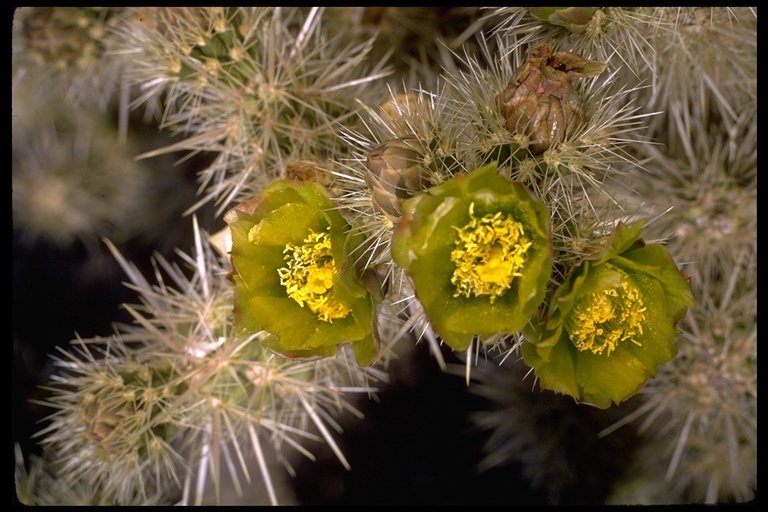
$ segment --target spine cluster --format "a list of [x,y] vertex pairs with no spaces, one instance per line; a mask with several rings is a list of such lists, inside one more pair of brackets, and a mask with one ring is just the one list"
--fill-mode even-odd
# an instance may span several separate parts
[[[528,396],[554,401],[564,397],[605,424],[597,439],[607,448],[620,429],[634,429],[641,441],[626,469],[603,491],[602,502],[622,504],[745,502],[756,496],[756,8],[431,8],[165,7],[161,8],[22,8],[15,12],[13,60],[13,203],[15,236],[24,247],[82,245],[90,255],[106,248],[125,274],[137,302],[122,304],[132,322],[57,349],[52,376],[35,403],[49,411],[37,433],[40,455],[17,454],[16,494],[27,504],[198,504],[226,502],[227,486],[240,496],[257,480],[264,489],[258,503],[292,502],[280,485],[299,456],[313,459],[316,445],[328,447],[346,469],[351,465],[340,447],[341,419],[386,384],[399,345],[423,340],[444,370],[444,345],[465,362],[465,382],[488,403],[472,420],[490,435],[481,468],[521,464],[535,489],[548,489],[551,504],[564,500],[562,470],[580,476],[563,440],[561,465],[545,463],[551,454],[528,435],[546,426]],[[140,268],[125,253],[123,243],[137,237],[162,249]]]

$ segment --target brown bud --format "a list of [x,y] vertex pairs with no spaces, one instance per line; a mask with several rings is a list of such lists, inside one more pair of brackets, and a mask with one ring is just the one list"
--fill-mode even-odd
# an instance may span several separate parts
[[388,141],[372,150],[366,160],[367,172],[365,176],[366,182],[372,191],[373,203],[378,209],[394,222],[401,217],[401,202],[422,189],[423,177],[421,163],[423,156],[419,141],[413,136],[407,136]]
[[595,76],[605,69],[604,64],[588,60],[578,54],[567,52],[554,53],[551,44],[545,43],[530,50],[528,58],[518,72],[516,79],[511,83],[497,97],[499,108],[506,121],[506,127],[510,132],[526,134],[531,140],[530,150],[540,154],[553,145],[565,139],[582,122],[583,114],[579,96],[572,83],[576,79]]
[[105,397],[100,397],[91,396],[83,403],[87,428],[87,432],[93,442],[105,449],[118,451],[127,439],[123,432],[126,428],[125,421],[134,416],[135,410],[133,404],[118,394]]
[[332,176],[330,173],[322,171],[316,164],[304,161],[291,161],[286,164],[285,169],[285,176],[287,179],[303,181],[314,181],[327,187],[331,185],[332,180]]

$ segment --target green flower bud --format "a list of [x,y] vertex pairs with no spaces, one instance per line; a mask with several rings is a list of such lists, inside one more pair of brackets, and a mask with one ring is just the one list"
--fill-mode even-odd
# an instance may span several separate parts
[[419,142],[413,135],[388,141],[371,151],[366,160],[367,171],[365,179],[372,192],[373,205],[395,223],[402,216],[401,205],[402,201],[422,189],[422,169],[420,163],[423,157],[419,147]]
[[529,7],[525,9],[535,17],[540,20],[545,21],[553,25],[561,26],[574,33],[582,33],[586,30],[588,23],[592,20],[593,16],[598,9],[594,7]]
[[542,153],[551,146],[562,141],[573,132],[583,119],[583,113],[580,98],[572,83],[576,79],[598,75],[605,69],[605,65],[594,61],[590,61],[574,53],[566,52],[553,53],[552,44],[542,44],[530,50],[529,57],[518,72],[515,80],[506,87],[497,97],[499,108],[506,121],[506,129],[513,133],[522,133],[531,139],[530,150],[536,153]]
[[542,388],[569,395],[581,402],[604,408],[627,399],[636,393],[648,379],[656,373],[658,366],[672,359],[676,353],[676,327],[688,308],[695,305],[689,281],[679,270],[665,248],[658,244],[646,245],[639,237],[644,221],[631,224],[619,224],[601,253],[581,263],[562,286],[555,291],[551,299],[547,318],[540,323],[532,322],[525,330],[526,340],[521,349],[525,362],[533,368]]
[[430,322],[443,341],[455,350],[466,350],[476,334],[482,339],[500,332],[512,333],[522,328],[543,300],[551,273],[551,249],[549,213],[545,205],[532,197],[522,184],[505,179],[496,173],[496,162],[468,174],[455,177],[403,202],[403,217],[396,227],[391,246],[393,261],[406,270],[413,282],[416,295],[422,304]]
[[225,218],[230,227],[232,238],[231,258],[234,270],[228,276],[235,286],[234,309],[234,326],[238,334],[245,335],[265,331],[271,334],[261,343],[267,348],[288,358],[311,358],[332,356],[341,343],[352,342],[358,364],[370,365],[379,351],[378,335],[373,327],[373,298],[361,281],[362,277],[348,259],[349,248],[361,242],[348,233],[349,227],[346,221],[334,207],[324,188],[316,182],[299,182],[282,179],[269,185],[259,197],[242,203],[228,212]]

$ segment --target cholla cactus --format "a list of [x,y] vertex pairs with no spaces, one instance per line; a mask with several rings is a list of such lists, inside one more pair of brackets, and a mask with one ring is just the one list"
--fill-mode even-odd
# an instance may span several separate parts
[[121,82],[122,60],[111,58],[110,52],[114,50],[110,29],[121,22],[125,13],[122,8],[70,7],[66,8],[20,8],[14,20],[14,36],[17,42],[13,57],[15,86],[18,87],[30,80],[40,83],[32,89],[37,92],[37,99],[44,101],[49,100],[46,96],[58,93],[79,106],[107,108]]
[[[754,307],[756,295],[754,258],[745,250],[741,253],[744,260],[734,267],[724,286],[708,282],[701,288],[710,295],[701,298],[701,306],[686,318],[678,357],[660,371],[660,375],[640,392],[645,401],[638,409],[602,432],[602,436],[611,435],[619,427],[633,420],[639,420],[644,441],[629,470],[639,478],[639,482],[627,481],[620,484],[610,500],[615,503],[743,502],[753,498],[756,487],[757,452],[756,391],[757,339]],[[649,495],[652,489],[660,494]]]
[[[632,170],[634,194],[622,195],[622,203],[653,218],[646,230],[652,239],[665,240],[670,252],[683,262],[697,305],[682,322],[678,354],[639,394],[646,401],[602,434],[607,435],[635,419],[644,418],[640,429],[647,437],[631,465],[632,478],[619,483],[611,503],[658,503],[746,501],[754,497],[756,466],[754,446],[755,346],[751,339],[756,321],[754,293],[755,228],[755,109],[755,15],[747,9],[597,9],[590,12],[577,8],[561,10],[506,11],[512,20],[500,26],[499,32],[533,42],[556,39],[594,59],[605,57],[610,69],[620,61],[629,65],[617,77],[629,85],[645,80],[649,87],[633,89],[632,95],[648,106],[637,114],[662,112],[649,118],[644,136],[665,145],[632,145],[644,159],[644,170]],[[697,450],[706,445],[708,453],[718,453],[711,460]],[[733,395],[723,396],[714,390],[733,389]],[[743,307],[734,323],[732,307]],[[493,400],[501,402],[504,391],[498,390]],[[730,461],[726,467],[713,461],[717,458]]]
[[150,193],[147,171],[132,159],[137,149],[132,143],[122,142],[115,127],[107,123],[93,105],[76,107],[57,94],[33,100],[25,91],[31,80],[24,80],[14,91],[14,123],[12,185],[13,190],[14,226],[27,243],[42,241],[64,248],[78,241],[90,247],[97,245],[100,235],[120,239],[134,235],[141,226],[141,212],[151,206],[145,201]]
[[[636,425],[641,444],[603,490],[591,487],[582,501],[653,502],[744,501],[754,496],[756,465],[755,311],[756,197],[756,14],[748,9],[592,8],[166,8],[24,10],[16,26],[14,104],[14,204],[23,233],[67,244],[75,237],[103,238],[141,301],[123,305],[133,324],[118,323],[112,336],[77,339],[54,358],[57,371],[37,403],[53,410],[37,435],[43,452],[17,468],[18,494],[30,503],[48,504],[53,496],[40,486],[67,486],[61,500],[98,504],[227,503],[227,485],[240,497],[256,482],[264,492],[250,501],[275,504],[281,500],[279,464],[294,476],[293,458],[327,448],[342,468],[352,468],[339,440],[343,414],[361,415],[352,400],[375,395],[394,364],[407,365],[396,346],[424,340],[442,369],[449,349],[461,360],[468,389],[490,400],[472,420],[490,435],[481,469],[520,463],[533,489],[544,491],[552,503],[566,501],[569,487],[547,481],[585,468],[571,456],[552,471],[540,469],[561,444],[536,435],[554,403],[594,419],[600,428],[575,429],[589,448],[614,450],[618,427]],[[105,134],[120,140],[119,160],[160,167],[172,153],[210,157],[193,171],[198,194],[178,211],[193,212],[193,254],[154,255],[152,284],[119,246],[120,236],[146,204],[135,165],[108,165],[109,173],[84,174],[86,140],[98,149]],[[54,98],[29,78],[41,61],[70,93],[79,87],[65,69],[81,65],[98,107],[86,109],[87,94],[72,105],[92,116],[71,122],[75,151],[63,144],[55,108],[47,120],[26,114]],[[106,207],[82,216],[84,201],[52,201],[53,185],[83,176],[82,185]],[[142,107],[145,123],[178,138],[135,151],[139,119],[129,109]],[[106,106],[117,107],[117,129],[86,132]],[[182,218],[154,230],[184,231],[190,223]],[[224,229],[209,241],[198,220]],[[80,213],[89,229],[80,229],[62,213]],[[53,147],[52,160],[37,157],[39,147]],[[712,40],[726,47],[714,56]]]
[[222,212],[242,200],[249,199],[275,178],[285,177],[287,164],[304,161],[320,163],[338,152],[335,134],[339,125],[355,115],[355,98],[377,97],[376,81],[388,74],[379,63],[369,70],[364,65],[371,41],[345,47],[323,33],[320,22],[322,10],[315,7],[305,14],[296,9],[238,8],[163,8],[137,12],[127,23],[120,26],[121,54],[132,60],[128,78],[141,92],[135,102],[162,101],[162,125],[188,135],[182,142],[145,154],[149,156],[178,150],[214,152],[218,155],[210,167],[200,173],[201,189],[205,194],[198,204],[213,200]]
[[457,65],[454,52],[460,48],[471,48],[472,53],[476,52],[478,42],[472,37],[484,28],[492,26],[494,20],[476,7],[408,7],[374,6],[370,7],[345,7],[328,9],[326,24],[330,33],[348,40],[359,42],[372,39],[374,43],[369,59],[376,61],[387,56],[398,76],[409,90],[418,87],[434,87],[442,69],[455,69]]
[[[380,373],[357,366],[342,353],[339,357],[296,363],[280,359],[262,348],[259,334],[238,338],[229,325],[232,307],[232,290],[224,276],[224,256],[203,241],[203,234],[196,230],[197,240],[195,255],[182,255],[194,273],[187,278],[181,269],[158,257],[156,263],[158,285],[152,285],[118,253],[114,252],[142,299],[142,305],[125,305],[137,324],[121,327],[110,339],[75,340],[75,351],[56,358],[59,370],[45,404],[57,410],[49,418],[50,424],[39,432],[58,478],[75,485],[89,486],[102,503],[143,504],[154,502],[202,503],[206,481],[213,480],[217,502],[225,469],[239,494],[243,492],[240,478],[251,479],[244,460],[255,457],[268,494],[260,500],[276,504],[276,495],[265,453],[271,448],[282,454],[291,445],[308,456],[312,454],[305,444],[319,437],[339,451],[327,426],[335,415],[351,406],[343,399],[343,392],[374,392],[373,382],[384,377]],[[349,466],[342,452],[337,452],[341,463]],[[160,271],[164,271],[171,282],[167,285]]]

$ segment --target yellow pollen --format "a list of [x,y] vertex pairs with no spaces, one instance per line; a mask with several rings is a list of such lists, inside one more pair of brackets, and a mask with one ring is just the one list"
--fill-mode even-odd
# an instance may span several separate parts
[[523,225],[508,215],[503,217],[501,212],[489,213],[479,218],[474,215],[474,202],[469,206],[470,222],[461,228],[454,227],[458,233],[454,249],[451,253],[451,261],[456,265],[450,282],[457,288],[454,297],[461,295],[469,298],[472,293],[476,296],[489,295],[491,303],[511,286],[514,277],[521,276],[520,270],[525,262],[525,254],[532,244],[525,238]]
[[601,354],[605,351],[609,356],[621,341],[629,340],[639,346],[640,344],[634,337],[643,334],[643,326],[645,309],[639,290],[627,280],[626,275],[622,273],[622,279],[619,287],[607,289],[581,297],[566,321],[566,327],[571,341],[578,350],[583,351],[588,350],[595,354]]
[[310,232],[309,236],[299,245],[287,244],[283,252],[287,266],[279,269],[280,282],[286,289],[287,295],[303,307],[305,303],[322,321],[331,322],[335,319],[344,318],[351,311],[345,305],[334,299],[333,292],[333,277],[336,273],[331,247],[331,242],[327,233],[318,233]]

